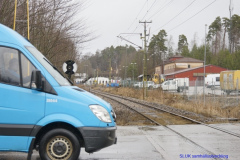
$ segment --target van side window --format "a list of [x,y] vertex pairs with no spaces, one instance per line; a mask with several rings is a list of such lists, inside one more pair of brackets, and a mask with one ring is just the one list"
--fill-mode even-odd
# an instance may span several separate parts
[[[35,68],[27,58],[22,54],[19,54],[19,51],[14,49],[9,48],[0,46],[0,82],[3,83],[30,88],[30,86],[31,76],[32,72]],[[20,55],[21,63],[19,63],[19,55]],[[22,85],[21,82],[21,76],[22,78]]]
[[25,87],[30,88],[30,84],[32,71],[36,69],[28,59],[22,54],[21,55],[21,65],[22,71],[23,87]]
[[14,85],[20,86],[20,78],[19,55],[17,50],[9,48],[4,47],[0,47],[0,82],[1,82]]

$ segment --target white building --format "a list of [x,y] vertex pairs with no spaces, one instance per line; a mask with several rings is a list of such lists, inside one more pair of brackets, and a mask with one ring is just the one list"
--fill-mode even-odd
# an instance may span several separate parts
[[[105,77],[93,77],[95,78],[91,78],[85,83],[89,85],[94,84],[107,85],[109,82],[109,78]],[[119,83],[119,80],[115,80],[111,79],[111,83]]]

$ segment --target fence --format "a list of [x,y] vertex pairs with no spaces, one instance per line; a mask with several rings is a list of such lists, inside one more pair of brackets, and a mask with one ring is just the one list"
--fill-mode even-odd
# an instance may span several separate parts
[[[212,102],[210,103],[217,102],[223,107],[232,106],[236,106],[240,104],[240,98],[239,94],[240,88],[240,80],[235,80],[235,82],[233,83],[226,82],[221,84],[218,80],[218,82],[212,82],[204,85],[204,81],[200,80],[195,80],[197,81],[189,81],[189,84],[185,82],[184,81],[184,85],[183,89],[178,90],[178,88],[177,84],[172,88],[169,86],[175,84],[167,83],[166,89],[162,92],[169,93],[175,95],[175,94],[183,96],[189,100],[194,101],[199,101],[207,103]],[[142,82],[127,80],[121,82],[120,87],[128,87],[133,88],[140,91],[141,93],[142,85],[143,87]],[[156,85],[155,86],[153,82],[152,83],[148,83],[145,86],[150,93],[151,91],[152,90],[161,89],[161,85]]]
[[[204,85],[204,81],[200,80],[195,80],[197,81],[190,81],[188,85],[188,83],[184,82],[184,86],[179,91],[178,88],[177,84],[175,84],[167,83],[165,84],[170,86],[165,86],[165,88],[163,92],[167,92],[174,95],[176,94],[181,95],[188,99],[188,100],[195,101],[199,101],[207,103],[212,102],[210,103],[218,102],[221,106],[222,107],[232,106],[236,106],[240,104],[240,98],[239,94],[240,88],[240,81],[237,80],[233,83],[226,82],[221,84],[221,86],[219,81],[215,82],[213,81]],[[142,82],[130,81],[124,81],[121,87],[131,87],[136,89],[137,90],[141,91],[142,87]],[[159,85],[148,86],[146,87],[148,91],[149,91],[162,88]],[[172,88],[170,87],[175,86]],[[176,82],[171,82],[174,83]]]
[[223,107],[232,106],[236,106],[240,104],[240,99],[239,95],[240,87],[240,81],[236,80],[236,81],[232,83],[228,82],[225,82],[221,84],[220,82],[215,82],[209,83],[204,85],[204,81],[201,81],[198,80],[194,81],[190,81],[189,83],[189,87],[185,87],[184,91],[178,92],[177,89],[173,90],[164,91],[164,92],[168,92],[174,94],[178,94],[182,95],[188,99],[189,100],[197,101],[201,101],[207,103],[212,102],[210,103],[217,102]]

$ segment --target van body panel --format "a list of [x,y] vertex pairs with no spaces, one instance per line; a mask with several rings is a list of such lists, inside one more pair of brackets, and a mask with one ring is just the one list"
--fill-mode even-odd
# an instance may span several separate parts
[[0,150],[5,151],[13,151],[24,152],[28,152],[29,145],[28,140],[29,142],[29,137],[23,136],[0,136]]
[[45,107],[45,98],[46,93],[26,88],[9,85],[0,83],[0,96],[2,100],[0,102],[0,124],[35,124],[41,119],[44,117]]
[[[109,103],[107,103],[98,97],[77,87],[67,86],[62,86],[60,87],[56,87],[54,88],[56,91],[58,95],[47,94],[46,103],[46,116],[57,113],[66,115],[68,114],[77,119],[81,125],[74,124],[74,126],[79,127],[83,126],[82,125],[92,127],[99,127],[101,123],[98,119],[92,112],[89,108],[89,105],[92,105],[97,104],[102,106],[106,106],[107,111],[111,114],[111,107]],[[108,123],[108,126],[115,126],[115,123],[112,118],[112,123]],[[102,126],[106,126],[105,122]],[[78,91],[81,90],[83,91]]]
[[56,122],[64,122],[70,124],[75,127],[82,127],[83,125],[78,119],[72,116],[65,114],[51,114],[46,116],[37,123],[38,126],[45,126],[51,123]]
[[0,37],[0,42],[3,42],[11,44],[17,44],[23,46],[34,46],[31,43],[26,40],[26,39],[16,32],[15,32],[11,29],[2,25],[1,23],[0,25],[0,29],[1,27],[0,32],[1,36]]
[[[46,93],[35,90],[0,83],[0,96],[2,100],[0,101],[0,150],[23,151],[28,151],[28,140],[29,142],[28,135],[29,137],[34,126],[38,121],[44,117],[45,107],[45,98]],[[11,124],[6,127],[1,124]],[[5,138],[2,138],[2,135],[4,135]]]
[[54,87],[59,96],[63,96],[67,99],[78,102],[79,103],[87,105],[96,104],[103,105],[101,106],[106,106],[109,112],[111,109],[111,108],[110,104],[98,97],[86,91],[75,86],[62,86],[60,87]]
[[[85,149],[88,152],[93,152],[116,143],[116,131],[115,114],[110,104],[96,96],[84,90],[70,84],[42,54],[29,42],[19,34],[7,27],[0,24],[0,151],[10,151],[29,152],[31,155],[31,150],[35,148],[39,145],[40,137],[42,137],[51,130],[51,127],[44,127],[55,122],[62,124],[69,124],[80,131],[76,137],[86,146]],[[13,65],[9,63],[12,59],[17,60],[19,69],[17,73],[19,74],[17,80],[21,80],[17,84],[10,81],[5,78],[11,79],[6,74],[6,69]],[[28,77],[28,84],[23,83],[25,77]],[[59,135],[63,134],[63,131],[57,130]],[[37,76],[39,78],[32,78],[32,73]],[[94,106],[88,107],[91,105],[97,105],[98,109]],[[26,66],[31,65],[31,70]],[[54,129],[59,126],[56,125]],[[41,83],[35,83],[36,81]]]

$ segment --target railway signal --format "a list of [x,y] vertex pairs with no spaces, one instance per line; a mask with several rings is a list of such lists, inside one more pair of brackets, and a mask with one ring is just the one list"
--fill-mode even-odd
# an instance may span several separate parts
[[69,79],[71,79],[71,75],[75,73],[76,73],[77,69],[77,65],[73,60],[69,60],[65,62],[64,63],[62,68],[65,74],[66,73],[67,74]]

